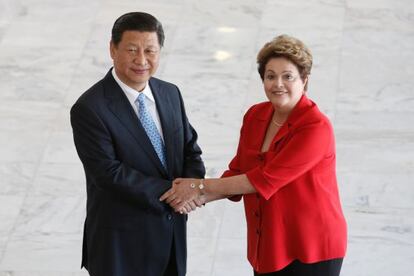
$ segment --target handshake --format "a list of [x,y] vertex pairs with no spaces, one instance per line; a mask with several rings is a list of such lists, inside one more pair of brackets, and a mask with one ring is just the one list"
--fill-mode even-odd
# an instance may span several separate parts
[[207,201],[208,203],[208,198],[203,180],[204,179],[184,178],[178,178],[173,181],[171,188],[160,197],[160,201],[164,201],[172,207],[176,212],[180,212],[182,214],[187,214],[194,210],[198,207],[202,207]]

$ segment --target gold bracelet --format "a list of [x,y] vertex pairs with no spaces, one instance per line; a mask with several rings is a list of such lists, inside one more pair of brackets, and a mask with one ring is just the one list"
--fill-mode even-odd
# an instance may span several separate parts
[[[200,179],[200,184],[197,186],[200,192],[200,194],[201,196],[205,194],[204,191],[205,186],[203,180],[204,179]],[[194,189],[196,188],[196,184],[194,183],[190,183],[190,187]]]
[[200,179],[200,185],[199,183],[198,187],[200,191],[200,195],[203,196],[205,194],[204,191],[205,186],[204,184],[204,180],[202,179]]

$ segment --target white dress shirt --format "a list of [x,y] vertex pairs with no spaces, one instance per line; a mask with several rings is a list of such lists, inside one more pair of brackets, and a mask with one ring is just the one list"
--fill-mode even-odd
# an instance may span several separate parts
[[160,134],[161,138],[164,143],[163,132],[161,126],[159,115],[157,110],[155,101],[151,89],[147,81],[144,90],[140,92],[130,87],[121,81],[116,74],[115,69],[112,69],[112,74],[115,80],[121,88],[125,94],[129,101],[136,115],[138,116],[138,108],[135,102],[139,94],[140,93],[144,93],[145,97],[145,103],[148,110]]

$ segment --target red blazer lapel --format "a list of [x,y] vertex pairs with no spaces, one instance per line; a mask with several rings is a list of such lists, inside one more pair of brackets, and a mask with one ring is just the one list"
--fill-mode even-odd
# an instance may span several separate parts
[[[254,115],[254,130],[251,135],[253,136],[251,141],[253,141],[252,146],[260,151],[269,124],[273,115],[274,109],[271,103],[267,101]],[[276,134],[271,143],[270,149],[278,142],[289,133],[293,126],[297,125],[306,111],[312,108],[315,105],[304,94],[294,108],[286,121]]]
[[250,146],[255,149],[259,151],[261,151],[262,146],[266,133],[269,123],[273,114],[273,108],[270,102],[264,105],[262,109],[257,110],[258,112],[254,114],[252,119],[253,123],[252,126],[253,126],[252,130],[248,130],[250,141]]

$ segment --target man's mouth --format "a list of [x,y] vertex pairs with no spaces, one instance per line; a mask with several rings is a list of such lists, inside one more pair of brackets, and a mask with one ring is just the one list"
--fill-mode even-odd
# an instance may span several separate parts
[[134,73],[139,74],[143,74],[147,71],[149,70],[147,69],[131,69]]

